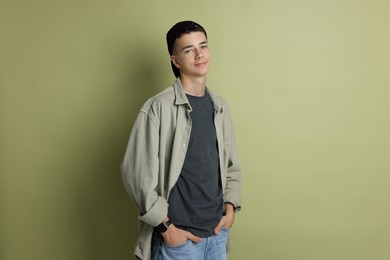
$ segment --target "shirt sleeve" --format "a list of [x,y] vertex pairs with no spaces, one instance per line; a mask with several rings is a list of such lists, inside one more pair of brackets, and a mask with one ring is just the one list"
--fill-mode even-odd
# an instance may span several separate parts
[[125,188],[132,199],[138,208],[140,214],[139,219],[149,225],[156,226],[161,223],[163,219],[167,216],[168,206],[167,200],[157,194],[156,189],[158,182],[158,164],[159,127],[151,112],[141,110],[135,122],[132,130],[130,136],[123,161],[121,165],[121,174]]
[[226,143],[224,154],[225,152],[226,174],[226,183],[224,195],[224,201],[233,205],[236,212],[241,210],[241,187],[242,183],[241,174],[241,169],[238,156],[236,143],[233,128],[233,126],[228,106],[226,105],[225,110],[224,129],[225,141],[225,145]]

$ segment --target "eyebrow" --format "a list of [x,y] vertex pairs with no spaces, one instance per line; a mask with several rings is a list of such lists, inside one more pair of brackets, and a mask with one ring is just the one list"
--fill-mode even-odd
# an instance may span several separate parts
[[[181,49],[184,50],[192,47],[195,45],[188,45],[186,46],[185,46]],[[199,43],[199,45],[207,44],[209,42],[206,41],[202,41],[204,42]]]

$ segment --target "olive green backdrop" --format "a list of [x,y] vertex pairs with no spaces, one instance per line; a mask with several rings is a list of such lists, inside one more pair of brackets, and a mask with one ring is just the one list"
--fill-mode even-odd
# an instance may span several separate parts
[[226,98],[231,105],[243,172],[243,211],[238,214],[232,233],[234,247],[229,259],[301,260],[390,260],[390,174],[390,124],[389,120],[390,104],[390,21],[388,1],[366,0],[310,1],[270,0],[248,1],[134,1],[126,0],[20,1],[2,0],[0,7],[0,260],[60,260],[133,259],[132,253],[136,237],[136,210],[123,188],[119,168],[137,111],[146,98],[169,86],[174,81],[165,44],[165,33],[177,20],[192,19],[204,25],[208,31],[213,60],[208,86]]

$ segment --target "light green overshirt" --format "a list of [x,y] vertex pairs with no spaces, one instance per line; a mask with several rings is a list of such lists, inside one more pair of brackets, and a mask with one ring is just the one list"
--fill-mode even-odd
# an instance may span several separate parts
[[[121,167],[122,178],[127,191],[139,210],[139,235],[134,254],[141,259],[150,259],[151,253],[151,243],[153,228],[162,222],[168,212],[168,197],[180,174],[185,158],[190,137],[192,123],[190,117],[191,107],[182,88],[180,78],[177,78],[173,85],[155,96],[147,100],[141,109],[133,126],[124,158]],[[214,95],[206,88],[212,99],[215,111],[214,121],[216,130],[218,145],[221,180],[224,197],[224,201],[233,204],[236,210],[241,209],[241,174],[228,104],[221,98]]]

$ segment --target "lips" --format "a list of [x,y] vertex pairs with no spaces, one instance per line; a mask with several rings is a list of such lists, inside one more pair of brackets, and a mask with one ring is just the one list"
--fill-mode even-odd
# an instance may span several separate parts
[[199,67],[197,66],[202,66],[207,64],[207,61],[203,61],[205,62],[197,63],[194,65],[196,66]]

